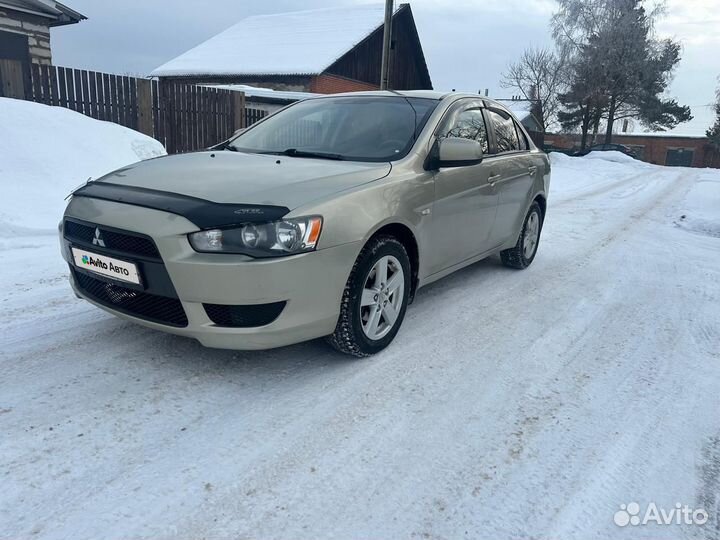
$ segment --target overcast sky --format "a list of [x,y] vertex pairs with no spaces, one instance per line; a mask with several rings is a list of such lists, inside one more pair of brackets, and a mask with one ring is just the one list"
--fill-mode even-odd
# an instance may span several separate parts
[[[67,4],[89,17],[79,24],[52,30],[54,64],[91,69],[114,73],[143,75],[247,16],[369,2],[365,0],[219,0],[209,3],[205,0],[128,0],[109,2],[94,0],[66,0]],[[435,88],[473,91],[488,88],[493,97],[509,97],[513,91],[499,87],[500,74],[528,45],[550,45],[548,22],[555,7],[554,0],[410,0]],[[682,133],[702,134],[713,121],[712,104],[720,70],[720,12],[717,8],[717,0],[668,0],[667,15],[658,27],[659,33],[679,39],[683,45],[683,58],[670,90],[671,95],[692,108],[696,120],[677,129]]]

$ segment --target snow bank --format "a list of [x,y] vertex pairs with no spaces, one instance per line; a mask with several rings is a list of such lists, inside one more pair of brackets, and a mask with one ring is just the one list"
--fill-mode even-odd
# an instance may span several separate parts
[[0,98],[0,179],[3,189],[3,196],[0,205],[0,227],[6,232],[18,234],[54,231],[61,217],[65,203],[64,199],[70,191],[91,177],[95,178],[125,165],[165,154],[164,147],[154,139],[116,124],[98,121],[64,108],[47,106],[20,100]]
[[681,208],[681,213],[674,222],[677,227],[699,234],[720,239],[720,216],[718,210],[720,206],[720,176],[716,171],[709,169],[698,173],[698,179],[689,192]]
[[582,157],[585,159],[597,159],[619,163],[636,163],[638,160],[628,155],[618,151],[593,151]]

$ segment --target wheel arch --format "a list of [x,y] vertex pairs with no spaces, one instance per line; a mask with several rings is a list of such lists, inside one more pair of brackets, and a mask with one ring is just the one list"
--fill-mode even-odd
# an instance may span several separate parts
[[410,259],[411,273],[411,285],[409,303],[413,301],[417,288],[419,272],[419,245],[416,236],[410,227],[400,222],[399,221],[386,223],[374,230],[367,240],[366,243],[379,236],[384,235],[392,236],[402,243],[406,250]]

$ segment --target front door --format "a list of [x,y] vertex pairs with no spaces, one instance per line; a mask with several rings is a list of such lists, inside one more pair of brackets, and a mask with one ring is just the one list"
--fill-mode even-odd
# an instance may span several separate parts
[[[431,231],[431,247],[429,273],[436,273],[471,258],[492,248],[492,233],[498,201],[498,189],[493,186],[489,166],[484,163],[469,166],[441,168],[434,174],[435,198]],[[482,144],[485,153],[489,151],[487,130],[482,112],[482,104],[474,100],[463,100],[448,112],[437,133],[437,138],[459,137],[477,140]]]

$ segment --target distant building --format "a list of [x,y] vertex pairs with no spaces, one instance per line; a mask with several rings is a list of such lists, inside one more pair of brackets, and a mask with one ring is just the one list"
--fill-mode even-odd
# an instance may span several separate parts
[[50,65],[52,60],[50,33],[50,28],[65,25],[74,24],[86,19],[83,15],[63,4],[52,0],[0,0],[0,61],[7,60],[20,62],[25,69],[29,63],[43,64]]
[[[620,134],[613,134],[612,143],[625,145],[632,149],[640,160],[654,164],[672,166],[703,167],[720,168],[720,151],[707,137],[699,135],[688,135],[670,132],[652,132],[654,133]],[[545,142],[559,149],[579,148],[579,135],[546,134]]]
[[[151,75],[169,80],[180,80],[200,84],[240,84],[286,91],[329,94],[340,92],[379,89],[383,34],[384,6],[379,4],[342,7],[249,17],[154,70]],[[402,4],[394,13],[390,73],[390,87],[397,90],[432,89],[432,84],[410,5]]]

